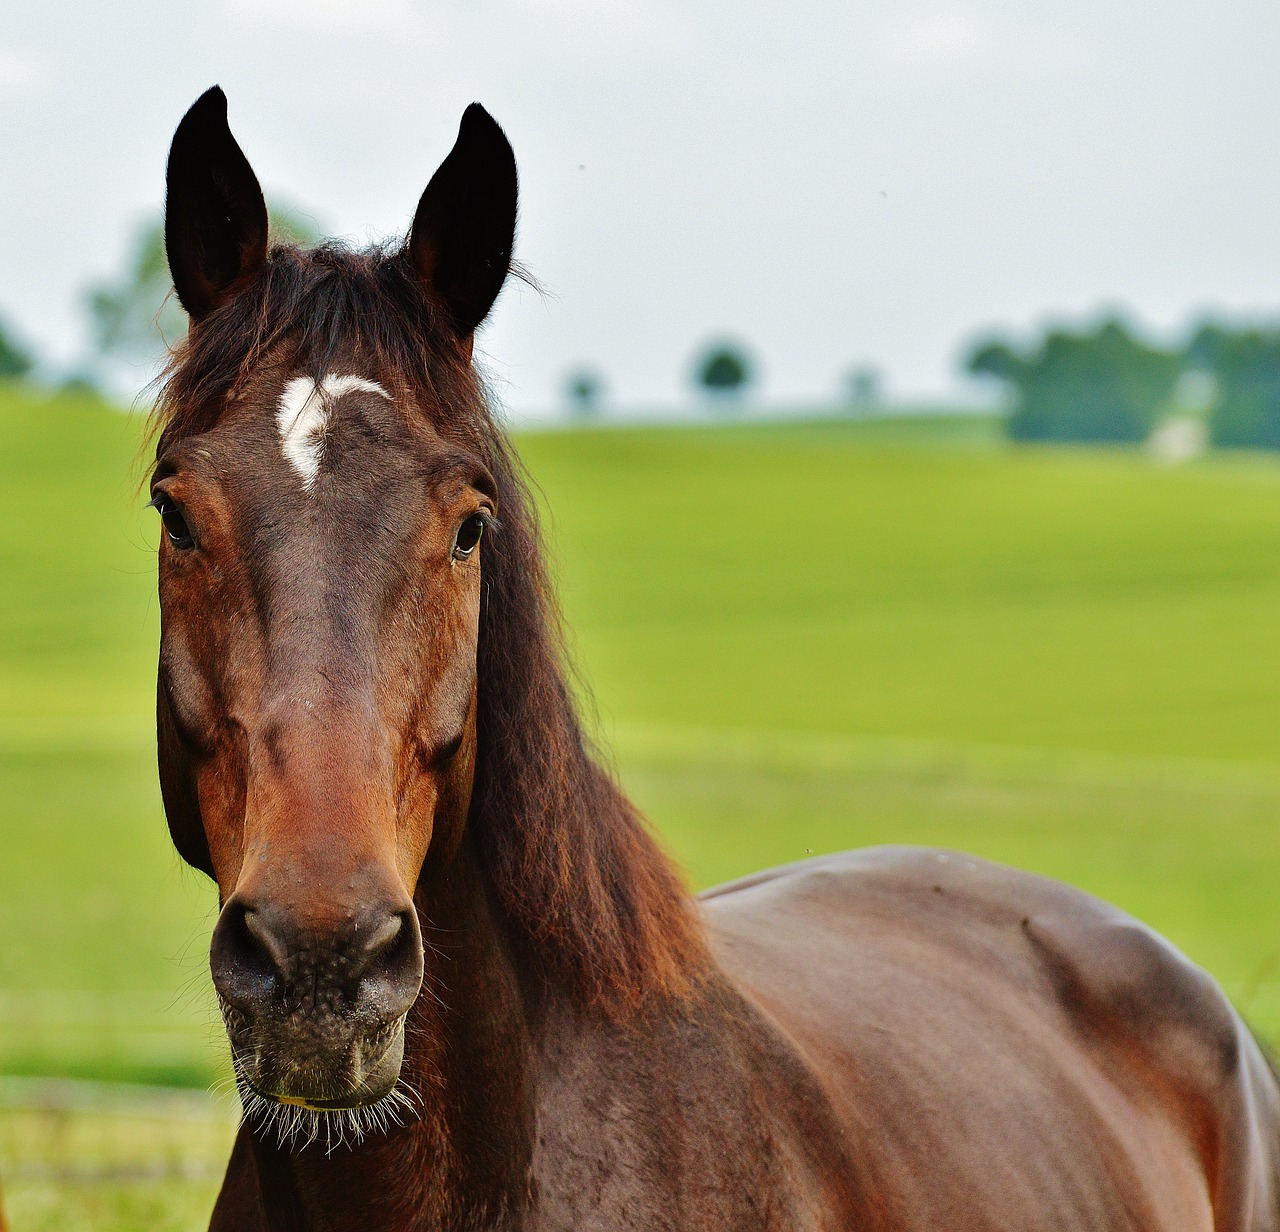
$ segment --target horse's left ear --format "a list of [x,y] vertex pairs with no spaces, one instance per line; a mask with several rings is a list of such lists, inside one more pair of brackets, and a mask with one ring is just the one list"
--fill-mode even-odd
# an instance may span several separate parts
[[177,296],[194,323],[235,294],[245,279],[261,267],[267,256],[268,214],[258,180],[227,125],[227,98],[217,85],[194,102],[175,132],[168,159],[165,224],[166,253]]
[[513,151],[502,129],[483,107],[473,102],[464,112],[455,145],[433,176],[418,204],[407,247],[412,265],[444,305],[461,339],[467,340],[489,312],[510,269],[517,211],[517,174]]

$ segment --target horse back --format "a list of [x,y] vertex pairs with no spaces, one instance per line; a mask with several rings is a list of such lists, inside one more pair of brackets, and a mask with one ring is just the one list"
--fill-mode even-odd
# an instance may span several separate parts
[[1150,930],[1113,907],[1061,884],[951,852],[884,847],[806,862],[756,875],[709,892],[703,900],[720,965],[804,1059],[849,1140],[856,1141],[863,1185],[875,1189],[887,1228],[1044,1229],[1212,1229],[1216,1232],[1280,1231],[1280,1097],[1272,1071],[1251,1035],[1212,979]]

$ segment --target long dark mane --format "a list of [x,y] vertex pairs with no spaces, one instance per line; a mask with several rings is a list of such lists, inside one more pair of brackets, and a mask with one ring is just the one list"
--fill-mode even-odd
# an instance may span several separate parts
[[257,365],[284,352],[293,370],[321,378],[339,355],[355,355],[431,414],[436,430],[479,454],[498,484],[500,530],[485,542],[478,672],[478,743],[470,825],[499,903],[525,952],[584,1006],[625,1017],[657,994],[681,995],[696,984],[707,958],[694,904],[638,813],[588,747],[569,686],[559,611],[547,577],[533,501],[514,449],[490,412],[481,384],[446,320],[399,247],[356,251],[329,244],[309,252],[278,246],[252,281],[192,330],[173,355],[154,413],[160,447],[209,429]]

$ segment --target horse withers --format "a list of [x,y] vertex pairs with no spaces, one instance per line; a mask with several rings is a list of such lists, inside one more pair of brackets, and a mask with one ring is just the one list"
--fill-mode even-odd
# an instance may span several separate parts
[[692,898],[629,801],[593,756],[576,716],[527,488],[471,363],[472,340],[510,272],[517,201],[516,163],[503,132],[479,105],[466,109],[455,145],[425,189],[404,244],[372,249],[270,247],[261,189],[227,125],[225,97],[215,88],[199,99],[177,129],[168,164],[166,245],[175,288],[192,321],[161,394],[152,499],[161,519],[158,763],[169,827],[181,856],[215,880],[221,906],[210,957],[245,1113],[211,1226],[224,1232],[264,1229],[768,1229],[1259,1232],[1280,1229],[1280,1095],[1259,1049],[1215,984],[1159,938],[1119,912],[1064,886],[950,853],[887,848],[799,863]]

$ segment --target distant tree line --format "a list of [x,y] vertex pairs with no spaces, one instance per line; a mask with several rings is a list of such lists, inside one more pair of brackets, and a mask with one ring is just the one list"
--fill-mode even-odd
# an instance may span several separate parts
[[[1164,346],[1143,337],[1121,319],[1110,319],[1085,329],[1052,329],[1028,345],[993,336],[972,347],[964,361],[967,372],[1002,386],[1009,404],[1008,434],[1021,441],[1136,442],[1148,440],[1162,423],[1184,424],[1194,419],[1197,433],[1219,447],[1280,449],[1280,326],[1239,326],[1213,320],[1200,325],[1182,345]],[[82,371],[64,379],[62,387],[92,389],[105,365],[113,362],[155,367],[186,328],[186,319],[171,292],[159,218],[139,227],[125,267],[115,280],[91,288],[84,298],[96,356]],[[748,347],[736,340],[720,339],[697,351],[688,376],[709,405],[732,414],[758,382],[756,360]],[[565,396],[573,414],[588,419],[603,412],[609,386],[602,372],[584,366],[566,375]],[[46,370],[7,322],[0,318],[0,382],[25,381]],[[864,363],[845,374],[842,401],[848,414],[866,414],[880,406],[884,398],[881,373]],[[319,238],[309,217],[275,203],[270,209],[273,240],[309,246]]]
[[1280,449],[1280,329],[1240,328],[1218,323],[1205,323],[1180,347],[1162,347],[1142,338],[1123,322],[1112,318],[1086,331],[1051,330],[1032,346],[1020,348],[1001,338],[984,340],[972,348],[964,363],[968,373],[1003,384],[1012,402],[1007,431],[1013,439],[1025,441],[1132,442],[1144,441],[1162,419],[1175,415],[1203,418],[1212,443],[1223,447]]
[[[755,364],[747,348],[740,341],[720,340],[705,346],[695,357],[690,374],[694,388],[709,404],[727,412],[737,411],[755,380]],[[578,368],[567,374],[564,388],[571,413],[580,418],[592,418],[603,411],[605,383],[603,376],[593,368]]]

